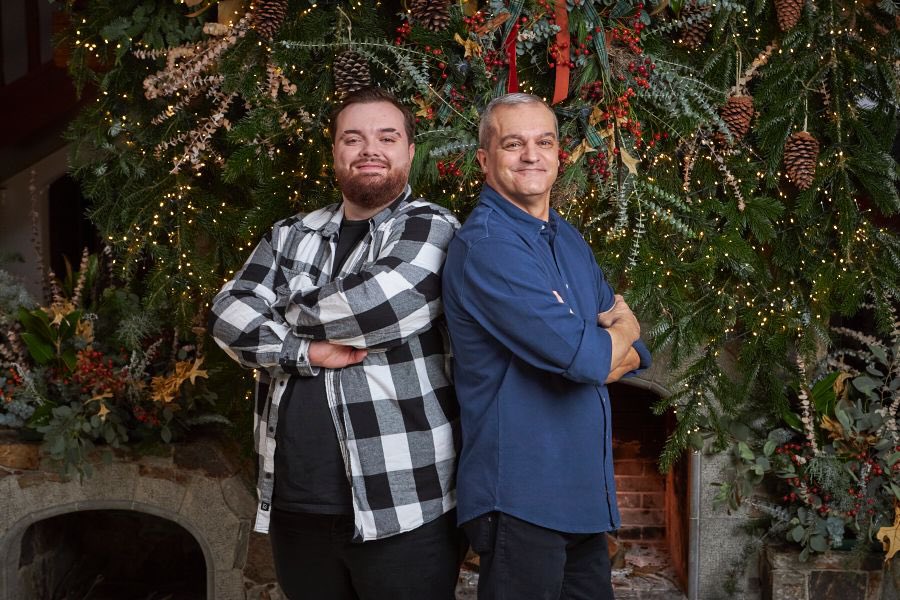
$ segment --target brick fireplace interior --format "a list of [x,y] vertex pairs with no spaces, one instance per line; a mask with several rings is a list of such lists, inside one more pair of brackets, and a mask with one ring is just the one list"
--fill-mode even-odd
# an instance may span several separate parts
[[642,547],[658,551],[666,557],[682,591],[687,590],[688,521],[689,512],[687,459],[682,459],[666,474],[659,473],[658,462],[663,447],[674,425],[674,417],[670,414],[660,416],[653,414],[652,407],[660,398],[652,391],[624,383],[616,383],[609,386],[613,427],[613,447],[618,501],[623,524],[618,533],[618,539],[625,552],[624,560],[628,560],[628,555]]
[[20,590],[27,595],[20,600],[63,600],[89,598],[93,600],[145,600],[149,599],[194,600],[206,598],[206,565],[201,548],[189,532],[174,522],[142,512],[119,510],[90,510],[68,513],[43,520],[30,525],[23,536],[18,571]]

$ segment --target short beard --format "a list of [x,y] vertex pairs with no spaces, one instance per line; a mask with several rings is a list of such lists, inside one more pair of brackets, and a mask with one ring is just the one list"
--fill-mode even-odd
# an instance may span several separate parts
[[388,205],[400,195],[406,185],[408,177],[408,172],[391,169],[385,177],[360,174],[355,176],[346,173],[336,173],[336,178],[340,189],[346,201],[362,208],[369,209],[375,209]]

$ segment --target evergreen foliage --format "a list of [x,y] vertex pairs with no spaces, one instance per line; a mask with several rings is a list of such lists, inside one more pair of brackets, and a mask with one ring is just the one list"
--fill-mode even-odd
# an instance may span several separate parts
[[[661,460],[667,468],[685,447],[711,435],[718,449],[731,442],[725,416],[784,414],[792,404],[793,357],[821,355],[830,342],[829,324],[836,315],[853,315],[868,292],[884,327],[900,292],[900,246],[896,230],[898,165],[892,151],[898,127],[898,35],[892,2],[807,1],[798,24],[785,33],[779,29],[773,3],[762,0],[699,2],[701,13],[686,11],[682,2],[580,0],[566,4],[571,47],[560,48],[554,4],[539,0],[485,3],[477,14],[469,4],[452,4],[448,28],[433,32],[370,2],[290,0],[285,23],[270,43],[249,30],[213,60],[203,77],[219,78],[221,95],[235,94],[194,167],[172,170],[180,150],[171,142],[221,111],[217,95],[198,93],[191,101],[144,96],[143,80],[166,66],[166,48],[210,38],[200,30],[216,11],[189,19],[187,6],[167,0],[88,0],[66,6],[74,23],[62,40],[74,47],[70,68],[77,81],[96,84],[99,98],[71,125],[75,171],[93,205],[91,216],[112,249],[122,273],[137,280],[149,306],[171,303],[173,319],[184,325],[201,323],[204,306],[275,220],[338,199],[331,174],[328,115],[334,101],[333,58],[347,48],[368,59],[373,81],[394,91],[416,111],[419,129],[412,179],[415,192],[465,215],[476,199],[481,177],[475,159],[478,115],[490,99],[507,90],[510,70],[507,39],[514,48],[519,89],[552,99],[558,62],[571,64],[563,101],[554,105],[560,121],[563,169],[553,198],[558,209],[583,232],[613,282],[640,315],[649,343],[676,379],[672,395],[660,401],[657,411],[675,410],[680,419]],[[799,191],[783,175],[783,148],[788,135],[805,129],[820,142],[818,165],[810,189]],[[757,116],[745,138],[734,140],[718,111],[730,95],[752,94]],[[692,50],[677,43],[684,31],[709,16],[711,25],[700,47]],[[215,89],[199,80],[186,82],[185,90]]]

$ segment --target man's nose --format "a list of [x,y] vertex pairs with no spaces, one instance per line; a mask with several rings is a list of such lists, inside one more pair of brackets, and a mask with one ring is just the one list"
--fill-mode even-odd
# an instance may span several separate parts
[[377,155],[379,151],[377,145],[374,141],[368,140],[364,140],[362,144],[361,153],[364,156],[370,156]]
[[533,162],[537,161],[539,156],[538,149],[536,143],[529,142],[524,144],[521,155],[521,159],[526,162]]

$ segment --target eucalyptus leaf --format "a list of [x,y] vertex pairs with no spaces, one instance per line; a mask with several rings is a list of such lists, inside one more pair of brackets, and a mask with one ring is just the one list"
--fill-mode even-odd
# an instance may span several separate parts
[[865,395],[870,395],[880,386],[879,382],[865,375],[861,375],[852,380],[853,387]]
[[814,535],[810,537],[809,546],[813,551],[818,552],[825,552],[828,548],[827,540],[824,536],[818,535]]

